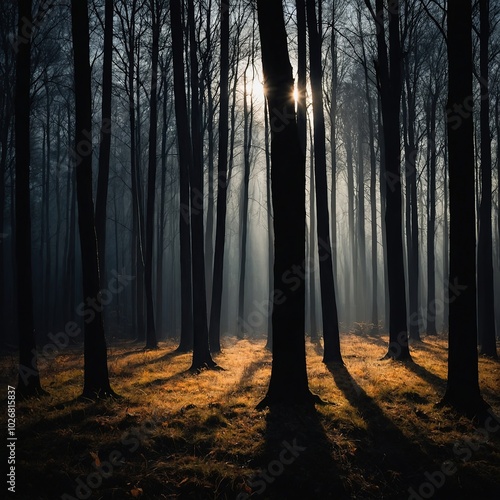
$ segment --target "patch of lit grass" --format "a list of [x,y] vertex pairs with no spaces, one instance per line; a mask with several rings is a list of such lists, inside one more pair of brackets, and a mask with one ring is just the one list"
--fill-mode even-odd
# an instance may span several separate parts
[[[475,433],[472,422],[436,405],[444,393],[446,382],[446,339],[437,337],[411,347],[414,364],[380,360],[387,348],[387,335],[373,335],[363,324],[341,337],[345,367],[324,366],[320,349],[307,341],[307,361],[310,389],[328,404],[317,407],[316,416],[273,415],[270,411],[255,411],[255,406],[265,395],[269,381],[272,357],[261,340],[225,338],[222,353],[215,358],[224,371],[205,370],[196,375],[189,372],[191,354],[177,354],[173,342],[160,343],[158,351],[144,351],[127,341],[110,347],[109,368],[113,389],[124,398],[87,403],[76,400],[84,382],[82,352],[76,347],[59,354],[51,364],[41,364],[42,384],[50,393],[50,397],[17,403],[18,456],[19,486],[24,494],[57,499],[62,493],[74,494],[77,478],[84,480],[116,450],[123,456],[123,462],[92,492],[92,498],[168,498],[176,496],[199,498],[233,498],[252,487],[252,479],[279,455],[284,439],[298,438],[307,448],[303,456],[283,471],[284,482],[268,483],[262,498],[286,498],[311,486],[311,498],[323,498],[329,493],[360,498],[403,498],[409,486],[425,479],[423,475],[446,460],[456,460],[460,472],[448,480],[446,494],[468,496],[478,493],[472,485],[474,478],[492,488],[500,485],[500,436],[494,434],[473,453],[472,458],[462,465],[453,452],[454,444]],[[500,413],[500,369],[497,361],[479,358],[480,378],[483,394],[496,413]],[[0,358],[3,387],[16,381],[16,359],[11,355]]]

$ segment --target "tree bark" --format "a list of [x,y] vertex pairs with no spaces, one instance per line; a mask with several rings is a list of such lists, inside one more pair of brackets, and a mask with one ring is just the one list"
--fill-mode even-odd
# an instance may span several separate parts
[[191,220],[192,270],[193,306],[193,358],[191,369],[195,371],[205,368],[213,368],[217,366],[211,357],[208,334],[204,250],[203,187],[202,148],[199,97],[199,81],[197,53],[197,44],[195,30],[194,5],[192,0],[188,0],[188,17],[190,57],[191,111],[192,151],[192,160],[190,172]]
[[294,87],[292,71],[288,51],[282,0],[258,0],[257,5],[265,89],[270,111],[271,137],[272,186],[275,242],[273,314],[273,358],[271,376],[267,395],[258,407],[280,403],[312,404],[314,398],[308,387],[305,357],[305,286],[303,274],[292,274],[294,268],[303,268],[305,259],[305,158],[299,144],[293,95]]
[[[30,111],[31,48],[32,22],[32,0],[20,0],[18,14],[18,51],[16,59],[15,124],[15,171],[16,175],[15,192],[16,263],[17,273],[17,311],[19,338],[19,372],[17,392],[24,397],[32,397],[44,393],[41,387],[37,362],[36,343],[33,308],[32,259],[30,195]],[[30,31],[27,37],[25,33],[26,28]]]
[[463,0],[449,3],[447,20],[448,32],[448,79],[447,125],[449,160],[450,230],[450,274],[449,299],[454,298],[449,305],[448,383],[443,402],[468,415],[474,416],[486,408],[480,393],[478,377],[476,291],[475,216],[473,118],[472,113],[465,113],[461,116],[456,113],[465,106],[472,106],[473,93],[472,74],[473,70],[472,51],[472,9],[470,0]]
[[[83,295],[86,305],[84,312],[85,319],[84,334],[84,378],[83,397],[94,399],[109,396],[116,396],[109,383],[107,360],[107,351],[100,297],[99,263],[94,216],[94,205],[92,197],[92,144],[91,140],[92,118],[91,70],[89,59],[89,21],[87,0],[71,0],[71,15],[74,61],[75,109],[75,137],[78,220],[82,261]],[[89,299],[96,306],[90,307]]]
[[312,92],[314,130],[314,147],[316,194],[317,218],[317,228],[320,270],[320,279],[324,348],[323,363],[342,362],[340,346],[338,319],[333,274],[332,252],[330,238],[326,161],[325,121],[324,121],[321,54],[321,41],[319,33],[314,0],[306,0],[307,22],[309,37],[310,59],[310,73]]
[[162,6],[158,0],[150,0],[150,5],[152,24],[152,66],[150,96],[150,116],[148,166],[147,209],[146,216],[146,237],[145,274],[146,312],[146,349],[158,349],[156,333],[153,297],[153,263],[155,204],[156,186],[157,156],[157,137],[158,115],[157,107],[158,101],[158,68],[160,27],[160,18]]
[[218,162],[217,168],[218,172],[217,183],[218,187],[215,244],[211,304],[209,332],[209,341],[211,352],[215,353],[220,351],[220,329],[223,281],[223,269],[224,259],[228,180],[227,172],[228,167],[229,113],[229,22],[230,0],[221,0],[220,5],[221,31],[220,66],[220,92]]
[[107,204],[111,143],[112,68],[113,32],[113,0],[105,0],[105,16],[104,37],[103,60],[102,91],[102,112],[99,151],[99,158],[98,175],[95,216],[96,222],[96,231],[101,269],[101,285],[104,286],[105,279],[106,257],[106,238]]
[[481,183],[481,200],[479,212],[479,227],[477,264],[478,308],[478,335],[480,350],[480,354],[497,358],[495,322],[495,305],[493,258],[492,202],[492,169],[491,146],[489,75],[490,4],[489,0],[479,0],[480,12],[480,86],[481,90],[480,119]]
[[390,13],[388,24],[390,49],[388,53],[385,35],[383,0],[375,0],[376,12],[374,12],[370,0],[364,0],[376,22],[378,55],[377,68],[380,88],[384,134],[384,148],[385,166],[384,173],[386,188],[385,195],[386,199],[385,210],[387,263],[389,296],[389,346],[386,358],[405,360],[411,358],[408,343],[406,293],[403,250],[402,217],[401,211],[402,205],[400,161],[400,124],[401,78],[401,52],[399,32],[399,0],[387,0]]
[[185,87],[183,42],[183,30],[181,16],[181,4],[179,0],[170,0],[173,64],[175,105],[175,111],[177,128],[180,177],[180,251],[181,285],[181,337],[178,352],[187,352],[193,348],[193,312],[191,273],[191,264],[192,260],[191,249],[190,199],[189,188],[189,172],[192,162],[192,155],[190,145],[191,140],[187,115],[187,103]]

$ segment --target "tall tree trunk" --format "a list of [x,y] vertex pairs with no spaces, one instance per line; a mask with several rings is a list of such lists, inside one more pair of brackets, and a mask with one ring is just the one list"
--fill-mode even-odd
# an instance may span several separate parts
[[367,104],[370,159],[370,196],[371,238],[372,297],[371,311],[372,333],[378,332],[378,238],[376,194],[377,174],[375,143],[375,131],[372,102],[369,85],[368,63],[364,39],[361,22],[361,10],[358,10],[358,25],[360,30],[364,77],[365,91],[365,96]]
[[210,319],[209,332],[209,342],[211,351],[215,353],[220,351],[220,331],[222,298],[226,219],[227,206],[228,172],[229,108],[229,22],[230,0],[220,0],[220,17],[221,21],[220,76],[219,133],[217,176],[218,186],[215,244]]
[[111,141],[111,116],[112,94],[112,61],[113,39],[113,0],[105,0],[105,16],[104,37],[103,60],[102,91],[102,109],[99,152],[99,159],[95,215],[96,223],[96,231],[101,270],[101,285],[105,284],[106,258],[106,237],[107,203],[109,176]]
[[472,75],[473,71],[472,50],[472,8],[470,0],[449,3],[447,20],[448,32],[448,82],[447,123],[450,176],[450,274],[449,299],[453,298],[449,306],[448,382],[443,402],[468,415],[476,415],[486,407],[480,393],[478,377],[476,291],[475,217],[474,168],[473,119],[472,113],[459,116],[454,110],[468,105],[472,107],[473,92]]
[[[311,343],[316,343],[319,341],[316,317],[316,291],[315,268],[316,239],[314,233],[316,229],[315,198],[314,162],[314,157],[311,153],[310,158],[310,187],[309,191],[310,195],[309,214],[309,258],[308,262],[309,266],[309,296],[310,334]],[[312,145],[313,143],[311,124],[309,124],[311,143]]]
[[[244,126],[243,134],[244,136],[244,168],[241,197],[241,208],[240,219],[241,235],[239,291],[238,298],[238,338],[243,338],[245,331],[246,320],[244,307],[245,305],[245,293],[248,229],[249,189],[251,162],[252,131],[253,125],[253,91],[248,92],[247,72],[250,64],[254,67],[253,54],[254,48],[252,45],[252,54],[250,54],[243,76],[244,84],[244,100],[243,104]],[[248,105],[248,95],[250,98],[250,108]]]
[[160,192],[159,217],[157,243],[157,267],[156,271],[157,275],[156,304],[157,309],[156,314],[156,327],[161,339],[164,328],[163,313],[163,299],[164,281],[163,277],[164,253],[165,217],[166,182],[167,166],[167,155],[171,149],[172,143],[167,147],[167,133],[170,122],[170,114],[167,110],[167,100],[168,96],[167,89],[167,84],[166,67],[162,67],[162,73],[163,87],[165,94],[162,100],[162,126],[161,149],[161,179]]
[[31,51],[31,31],[27,37],[24,32],[25,28],[32,26],[32,0],[20,0],[18,14],[18,37],[19,45],[16,61],[15,122],[15,165],[16,180],[15,187],[16,201],[15,208],[17,288],[17,302],[19,338],[19,374],[17,392],[27,398],[44,392],[41,387],[37,364],[36,341],[34,325],[33,302],[32,267],[31,252],[32,247],[31,236],[30,187],[30,103]]
[[[404,142],[405,156],[406,189],[407,221],[406,227],[408,262],[409,318],[409,338],[417,342],[421,341],[419,327],[420,323],[419,318],[419,255],[418,222],[417,175],[417,168],[416,164],[418,152],[415,136],[416,108],[416,91],[415,84],[416,78],[411,79],[410,69],[408,60],[405,60],[404,67],[403,108],[403,116],[405,132]],[[412,48],[415,60],[417,59],[416,48]],[[406,11],[409,4],[405,4]]]
[[214,95],[212,87],[212,26],[211,24],[212,18],[211,14],[213,1],[209,0],[207,5],[206,24],[206,40],[207,52],[205,56],[204,71],[204,81],[207,92],[207,113],[208,117],[207,124],[208,146],[207,157],[208,155],[208,189],[207,210],[205,238],[205,263],[206,273],[207,299],[208,307],[211,307],[212,284],[214,252],[214,207],[215,203],[214,196],[214,152],[215,148],[214,133],[214,118],[215,114],[214,103]]
[[192,154],[190,146],[191,138],[187,116],[187,103],[185,86],[183,40],[183,31],[181,15],[181,5],[180,0],[170,0],[173,64],[176,121],[177,126],[180,178],[180,256],[181,278],[181,337],[178,352],[187,352],[193,348],[193,307],[191,273],[192,259],[191,246],[190,200],[189,183],[189,173],[192,163]]
[[264,105],[265,135],[265,148],[266,170],[266,201],[268,232],[268,287],[269,293],[268,295],[269,303],[267,323],[267,336],[266,349],[272,350],[272,312],[270,308],[273,302],[273,288],[274,278],[272,270],[272,266],[274,259],[273,217],[272,208],[271,164],[269,118],[268,104],[266,98]]
[[191,370],[199,370],[203,368],[212,368],[217,366],[211,357],[208,334],[205,272],[204,241],[202,148],[199,96],[199,73],[197,55],[197,45],[195,27],[194,7],[193,0],[188,0],[188,22],[190,43],[191,83],[191,118],[192,140],[192,162],[190,171],[191,205],[192,254],[193,262],[192,276],[193,298],[193,324],[194,328],[193,343],[193,358]]
[[492,169],[490,115],[489,74],[490,4],[489,0],[480,0],[480,82],[481,92],[480,115],[480,124],[481,138],[480,142],[481,160],[481,202],[479,212],[479,223],[477,275],[478,297],[477,301],[478,309],[478,331],[480,350],[480,354],[497,358],[495,322],[495,309],[493,259],[492,202]]
[[356,209],[357,217],[357,260],[359,267],[358,280],[356,284],[357,290],[356,299],[357,297],[357,309],[356,311],[357,321],[366,321],[366,301],[367,279],[366,252],[365,223],[365,182],[363,140],[364,136],[362,107],[360,98],[357,108],[358,127],[357,146],[357,205]]
[[309,37],[310,59],[310,69],[312,93],[314,131],[314,149],[316,190],[317,224],[320,270],[320,279],[324,349],[323,363],[342,362],[340,346],[338,319],[333,274],[332,252],[330,240],[327,180],[326,169],[326,147],[324,113],[322,91],[321,42],[319,33],[314,0],[306,0],[307,22]]
[[[430,109],[428,111],[428,136],[427,141],[429,153],[429,162],[427,176],[427,183],[428,187],[427,192],[427,323],[426,330],[428,335],[437,335],[435,310],[436,312],[435,302],[436,298],[435,289],[435,232],[436,210],[436,160],[437,156],[436,151],[436,111],[438,96],[437,91],[431,97]],[[444,272],[446,276],[448,272],[446,268]]]
[[295,403],[310,404],[314,399],[308,387],[305,357],[305,286],[303,274],[291,276],[291,270],[304,265],[305,255],[305,158],[299,144],[293,95],[294,87],[292,69],[289,59],[282,0],[258,0],[257,6],[264,78],[270,113],[272,139],[271,146],[272,180],[275,246],[273,313],[273,357],[271,377],[267,394],[259,406],[272,405],[278,403]]
[[375,0],[376,14],[373,10],[370,0],[364,0],[376,22],[378,55],[377,67],[381,96],[384,137],[386,200],[385,214],[388,280],[389,294],[389,346],[386,357],[400,360],[411,359],[408,343],[406,295],[404,268],[402,224],[402,205],[400,159],[400,123],[401,79],[401,52],[399,30],[399,0],[387,0],[390,13],[388,24],[390,49],[388,53],[385,35],[384,11],[383,0]]
[[[77,187],[78,220],[82,261],[83,296],[86,301],[84,335],[84,378],[83,397],[94,399],[102,397],[116,396],[109,383],[107,360],[107,351],[100,297],[99,263],[94,216],[94,206],[92,196],[92,144],[91,140],[92,118],[91,70],[89,59],[89,21],[87,0],[71,0],[71,15],[74,61],[75,109],[75,144],[77,155],[76,175]],[[95,306],[90,308],[89,298]]]
[[156,333],[153,298],[153,263],[155,204],[156,186],[157,156],[157,137],[158,113],[157,109],[158,93],[158,68],[160,25],[160,18],[162,6],[158,0],[150,0],[150,5],[152,24],[152,66],[150,100],[150,120],[149,137],[148,170],[147,206],[146,219],[146,240],[145,271],[146,315],[147,324],[146,329],[146,348],[150,349],[154,349],[158,348]]
[[330,108],[330,143],[331,165],[331,201],[330,205],[331,227],[331,240],[333,252],[333,265],[334,285],[337,281],[337,226],[336,207],[337,173],[337,144],[336,140],[337,120],[338,67],[337,58],[337,50],[335,24],[335,4],[332,5],[332,20],[331,33],[330,50],[332,69],[330,96],[331,103]]

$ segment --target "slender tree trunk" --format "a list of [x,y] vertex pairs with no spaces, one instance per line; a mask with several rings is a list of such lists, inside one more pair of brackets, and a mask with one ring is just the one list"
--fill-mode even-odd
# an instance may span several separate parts
[[221,0],[220,5],[221,30],[220,67],[220,92],[218,162],[217,171],[218,169],[217,183],[218,187],[215,244],[210,318],[209,333],[209,342],[211,351],[215,353],[220,351],[220,332],[223,278],[223,269],[224,259],[228,180],[228,169],[229,109],[229,24],[230,0]]
[[[449,170],[447,134],[445,130],[444,138],[445,142],[444,147],[443,170],[444,170],[444,183],[443,190],[444,188],[443,205],[444,209],[443,240],[443,274],[445,278],[444,283],[444,296],[446,297],[448,293],[448,284],[450,268],[449,261],[449,189],[448,174]],[[443,315],[443,330],[448,333],[449,327],[449,301],[445,301]]]
[[15,185],[16,203],[15,207],[17,288],[17,301],[19,340],[19,374],[17,390],[23,397],[31,397],[46,392],[41,389],[37,360],[35,331],[34,327],[31,240],[30,185],[30,103],[31,31],[27,37],[24,32],[25,28],[32,26],[32,0],[20,0],[18,14],[18,37],[19,45],[16,61],[15,122],[15,165],[16,181]]
[[[78,155],[76,168],[78,220],[82,261],[83,296],[86,301],[84,335],[84,380],[83,397],[90,398],[116,396],[109,384],[106,343],[100,298],[99,262],[94,217],[94,206],[92,196],[92,145],[91,138],[92,116],[91,71],[89,59],[89,24],[87,0],[72,0],[71,5],[72,33],[74,58],[75,112],[75,144]],[[93,301],[94,307],[89,307],[89,300]]]
[[450,176],[450,276],[449,297],[454,299],[449,306],[448,382],[443,402],[468,415],[474,416],[486,408],[480,393],[478,377],[477,335],[476,292],[475,217],[474,170],[473,115],[459,116],[454,110],[456,106],[463,106],[467,103],[472,104],[473,89],[472,78],[473,67],[472,54],[472,8],[470,0],[449,3],[447,20],[448,34],[448,85],[447,122]]
[[361,23],[361,9],[358,12],[358,23],[361,35],[361,44],[362,50],[365,90],[365,94],[367,105],[370,159],[370,198],[371,236],[371,257],[372,279],[372,304],[371,311],[372,333],[378,332],[378,238],[376,194],[377,174],[375,143],[375,132],[372,103],[369,86],[368,64],[365,45]]
[[153,298],[153,263],[155,204],[156,186],[157,156],[157,136],[158,114],[157,110],[158,94],[158,68],[160,25],[161,5],[159,0],[150,0],[150,5],[152,24],[152,69],[150,99],[150,118],[148,164],[148,178],[146,224],[145,282],[146,304],[147,311],[146,316],[147,321],[146,334],[146,348],[150,349],[154,349],[158,348],[156,333]]
[[365,223],[365,182],[363,141],[364,137],[363,122],[364,118],[362,113],[361,98],[357,108],[358,122],[357,151],[357,205],[356,209],[357,217],[357,261],[359,266],[358,281],[356,284],[357,290],[356,294],[358,307],[356,311],[357,321],[366,321],[366,301],[367,279],[366,252]]
[[303,274],[293,276],[292,285],[290,281],[291,269],[305,265],[305,158],[299,144],[293,95],[294,87],[292,69],[289,59],[283,9],[281,0],[258,0],[257,6],[264,78],[271,119],[272,140],[271,145],[272,180],[275,245],[273,313],[273,358],[271,376],[267,395],[258,407],[280,403],[294,403],[311,404],[313,397],[308,387],[305,357],[305,287]]
[[377,25],[377,38],[378,54],[377,69],[381,92],[382,113],[384,133],[384,142],[386,198],[385,210],[387,263],[389,295],[389,346],[386,358],[401,360],[411,359],[408,343],[407,316],[402,226],[402,204],[400,158],[400,124],[401,78],[401,52],[399,32],[399,0],[388,0],[390,14],[388,24],[390,49],[388,53],[385,35],[383,0],[375,0],[376,14],[373,10],[369,0],[365,0]]
[[478,331],[480,350],[480,354],[497,358],[495,322],[495,309],[493,259],[492,202],[492,169],[490,115],[489,74],[490,4],[489,0],[480,0],[480,83],[481,89],[480,120],[481,138],[480,142],[481,160],[481,202],[479,212],[479,223],[477,275],[478,297],[477,301],[478,309]]
[[195,30],[194,5],[192,0],[188,0],[188,20],[190,43],[191,83],[191,118],[192,140],[192,162],[190,172],[191,204],[192,255],[193,259],[192,279],[193,295],[193,324],[194,328],[193,343],[193,358],[191,369],[195,371],[204,368],[212,368],[217,366],[211,357],[208,334],[205,272],[204,241],[203,196],[203,178],[201,128],[199,98],[199,75],[197,55],[197,44]]
[[332,235],[331,239],[333,252],[333,266],[334,284],[337,280],[337,232],[336,202],[337,178],[337,151],[336,147],[337,113],[338,73],[337,52],[335,24],[335,4],[332,7],[332,24],[331,31],[330,52],[332,64],[332,70],[330,96],[331,101],[330,112],[330,143],[331,165],[331,201],[330,205],[331,225],[331,231]]
[[162,100],[162,126],[161,149],[161,177],[159,215],[157,246],[157,267],[156,271],[157,275],[156,304],[157,309],[156,314],[156,326],[161,339],[164,328],[163,299],[164,281],[163,277],[164,259],[165,212],[166,186],[167,162],[167,156],[171,148],[172,142],[167,148],[167,133],[170,122],[170,114],[167,110],[167,100],[168,96],[167,89],[167,85],[166,66],[162,70],[163,87],[165,94]]
[[[437,335],[436,323],[435,306],[436,297],[435,288],[435,232],[436,210],[436,140],[436,111],[438,96],[436,91],[431,97],[430,110],[428,110],[428,149],[430,152],[429,159],[427,188],[427,292],[427,335]],[[447,275],[447,268],[444,273]]]
[[[243,104],[244,126],[243,134],[244,136],[244,170],[241,197],[241,208],[240,219],[241,235],[239,291],[238,298],[238,338],[242,339],[244,337],[246,320],[245,317],[245,285],[247,257],[248,221],[249,199],[249,189],[251,162],[252,130],[253,122],[253,91],[248,92],[247,71],[251,63],[253,68],[253,54],[251,54],[244,72],[243,78],[244,82],[244,100]],[[248,95],[250,98],[250,108],[248,105]],[[252,53],[254,48],[252,46]]]
[[[314,233],[316,229],[315,204],[315,191],[314,168],[314,158],[312,154],[310,156],[310,187],[309,191],[310,195],[309,214],[310,214],[309,235],[309,296],[310,332],[310,336],[311,342],[316,343],[319,341],[316,317],[316,290],[315,269],[316,239]],[[311,125],[310,130],[311,144],[313,144]]]
[[319,33],[314,0],[306,0],[307,20],[309,37],[310,59],[310,67],[312,94],[314,129],[314,146],[316,191],[317,223],[320,270],[320,278],[324,348],[323,363],[342,362],[340,347],[339,331],[337,309],[333,275],[332,251],[330,241],[327,180],[326,169],[326,151],[325,128],[322,91],[321,42]]
[[[418,150],[415,138],[416,106],[415,95],[417,90],[410,80],[410,70],[408,60],[404,64],[403,117],[405,124],[405,168],[406,178],[407,228],[408,275],[409,303],[409,335],[410,339],[417,342],[421,341],[419,327],[420,323],[419,318],[419,261],[418,218],[417,179],[417,169],[416,165]],[[413,48],[415,60],[417,58],[416,49]],[[408,4],[404,4],[406,9]]]
[[272,313],[271,306],[273,302],[273,288],[274,278],[272,270],[272,266],[274,259],[273,217],[272,210],[272,197],[271,170],[270,137],[268,104],[266,98],[264,105],[265,135],[265,148],[266,170],[266,200],[268,232],[268,276],[269,302],[267,324],[267,336],[266,349],[271,350],[273,345],[272,338]]
[[183,31],[181,15],[181,5],[180,0],[170,0],[173,62],[175,109],[177,127],[180,176],[180,257],[181,279],[181,337],[178,352],[187,352],[193,348],[193,311],[191,275],[192,256],[191,251],[190,198],[189,187],[189,172],[192,162],[192,153],[189,146],[191,140],[187,116],[187,103],[185,86],[183,40]]
[[207,113],[208,117],[207,124],[208,146],[208,192],[206,225],[205,238],[205,262],[206,274],[207,296],[207,302],[209,309],[211,306],[212,285],[214,252],[214,207],[215,203],[214,196],[214,152],[215,148],[214,133],[214,118],[215,114],[214,103],[214,98],[212,86],[212,29],[211,22],[212,0],[209,0],[207,7],[206,24],[206,42],[208,50],[205,56],[204,73],[205,86],[207,90]]
[[100,261],[101,271],[101,285],[104,286],[105,281],[106,261],[106,236],[107,204],[109,177],[111,142],[111,116],[112,94],[112,61],[113,39],[113,0],[105,0],[105,16],[104,37],[103,60],[102,91],[102,111],[100,137],[99,152],[99,159],[95,215],[96,223],[96,231]]

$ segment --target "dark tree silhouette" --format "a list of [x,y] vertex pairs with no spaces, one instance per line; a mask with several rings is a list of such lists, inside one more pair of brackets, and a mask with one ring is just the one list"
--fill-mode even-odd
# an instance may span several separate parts
[[305,288],[303,273],[292,274],[294,268],[303,267],[305,262],[305,156],[299,145],[293,93],[295,88],[288,51],[282,0],[258,0],[257,5],[265,91],[269,106],[271,129],[271,166],[275,245],[274,274],[274,289],[272,318],[273,328],[273,357],[271,377],[267,394],[258,407],[280,403],[311,404],[315,399],[308,387],[305,354]]
[[221,0],[220,7],[221,28],[220,69],[219,137],[218,174],[218,187],[215,242],[211,305],[209,331],[209,341],[211,352],[220,352],[220,327],[223,281],[223,270],[225,243],[227,200],[228,178],[227,174],[229,127],[229,27],[230,0]]
[[330,238],[327,181],[326,168],[326,146],[323,101],[321,50],[321,41],[317,23],[316,8],[314,0],[306,0],[307,22],[309,37],[310,61],[310,76],[312,91],[313,117],[314,127],[314,148],[317,216],[317,230],[319,253],[319,263],[323,328],[324,350],[323,362],[342,362],[340,347],[338,319],[333,273],[332,252]]
[[203,147],[201,135],[201,121],[199,93],[199,74],[197,55],[196,29],[193,0],[188,0],[187,11],[189,34],[191,101],[192,160],[190,166],[190,197],[192,260],[193,314],[193,359],[191,370],[199,370],[203,368],[212,368],[217,366],[211,356],[209,347],[205,274],[203,200],[203,179],[202,156]]
[[150,0],[150,6],[152,26],[152,69],[150,95],[150,118],[148,164],[148,185],[147,192],[145,258],[145,283],[146,305],[146,349],[154,349],[158,348],[156,333],[153,300],[153,263],[154,231],[157,159],[157,137],[158,115],[157,105],[158,101],[158,72],[159,42],[161,25],[160,20],[162,5],[159,0]]
[[106,258],[106,236],[107,202],[109,179],[110,156],[111,146],[112,77],[113,24],[113,4],[112,0],[105,0],[105,17],[103,59],[102,92],[102,109],[101,126],[99,150],[99,163],[95,213],[96,229],[100,262],[100,268],[102,281],[104,281]]
[[481,200],[479,214],[478,258],[477,266],[478,306],[478,330],[480,349],[480,354],[497,358],[495,324],[493,253],[492,216],[492,170],[491,147],[490,111],[489,68],[490,13],[490,0],[480,0],[480,81],[481,92],[480,115],[480,125],[481,137],[480,141],[481,161]]
[[[449,306],[449,335],[448,378],[447,387],[443,402],[466,414],[474,416],[486,407],[480,393],[478,378],[476,293],[475,217],[473,117],[472,113],[457,114],[456,110],[472,105],[473,93],[472,76],[473,72],[472,51],[472,9],[470,0],[463,0],[449,3],[447,20],[448,32],[448,77],[447,128],[449,159],[450,243],[450,287],[448,292],[453,299]],[[460,285],[459,293],[455,290],[456,282]]]
[[31,55],[31,38],[33,30],[32,19],[32,0],[20,0],[18,14],[18,50],[16,60],[15,119],[15,163],[16,182],[15,186],[16,202],[15,209],[17,286],[17,302],[19,341],[19,374],[17,392],[25,397],[35,396],[44,392],[41,387],[37,362],[33,307],[32,258],[30,196],[30,101]]
[[383,125],[384,157],[385,168],[384,177],[386,187],[385,196],[386,249],[389,292],[389,347],[386,357],[400,360],[411,359],[408,343],[406,295],[403,250],[402,223],[402,206],[400,152],[400,107],[402,87],[401,74],[401,53],[399,29],[399,0],[388,0],[389,19],[388,24],[389,53],[386,41],[385,17],[383,0],[375,0],[375,12],[370,0],[364,0],[375,22],[377,33],[377,46],[378,58],[376,65],[380,93]]
[[94,216],[94,205],[92,197],[92,144],[91,140],[92,118],[91,71],[89,59],[89,21],[87,0],[71,0],[71,16],[74,62],[75,116],[75,144],[77,155],[76,177],[77,191],[78,219],[82,265],[83,295],[85,301],[94,299],[98,307],[87,309],[84,330],[84,379],[83,396],[91,399],[116,395],[110,386],[107,363],[107,350],[100,298],[99,264]]
[[180,174],[180,249],[181,285],[181,337],[178,352],[187,352],[193,348],[193,315],[191,272],[191,236],[189,180],[189,170],[192,163],[190,144],[191,140],[187,116],[187,102],[185,88],[183,43],[183,31],[181,13],[181,5],[179,0],[170,0],[171,21],[175,108],[177,130]]

